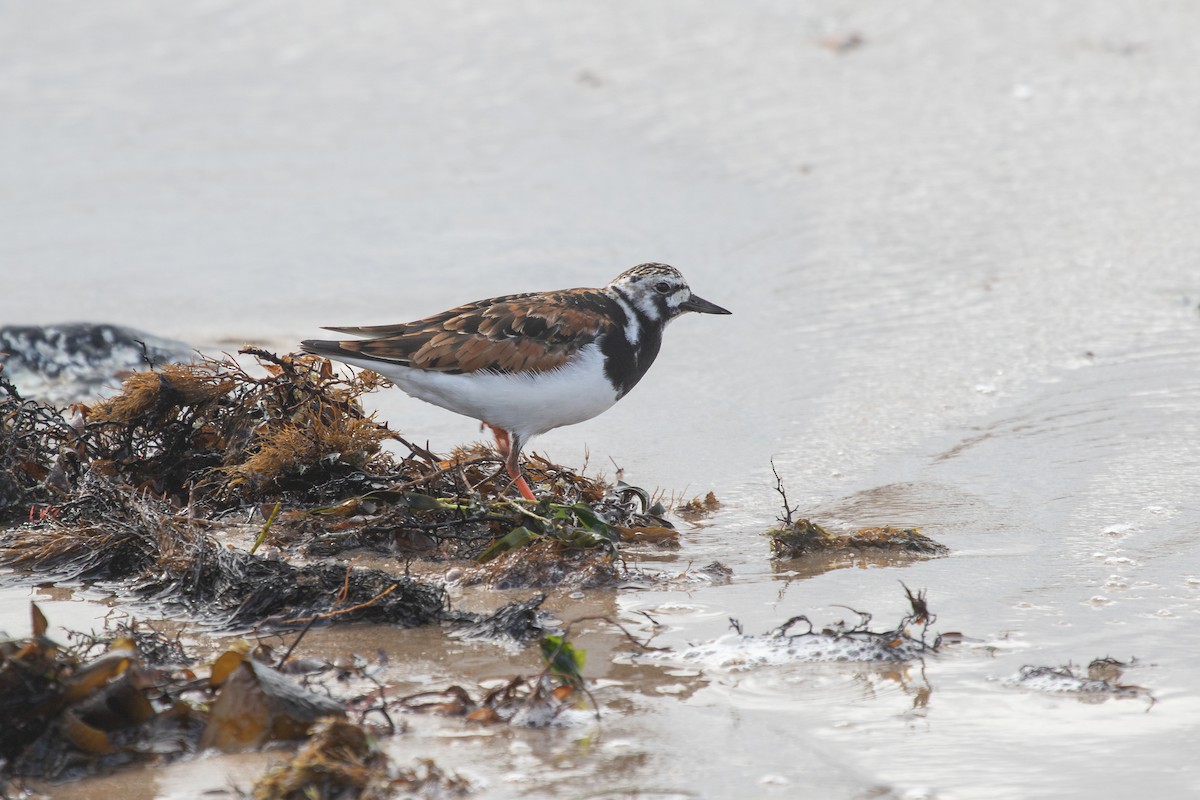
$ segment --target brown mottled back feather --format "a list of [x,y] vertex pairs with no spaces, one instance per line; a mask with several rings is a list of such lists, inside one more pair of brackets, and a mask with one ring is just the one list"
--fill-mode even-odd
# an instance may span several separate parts
[[595,289],[574,289],[557,292],[517,294],[469,303],[421,320],[397,325],[329,328],[336,331],[367,336],[367,339],[335,342],[305,342],[306,349],[323,354],[357,356],[421,369],[453,373],[469,373],[483,370],[499,372],[543,372],[561,367],[581,349],[604,332],[614,316],[623,316],[619,306],[605,294]]

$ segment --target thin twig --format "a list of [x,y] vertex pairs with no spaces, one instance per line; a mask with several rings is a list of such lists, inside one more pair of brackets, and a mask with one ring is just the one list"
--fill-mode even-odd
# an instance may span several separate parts
[[308,623],[314,622],[318,620],[323,620],[330,619],[369,607],[393,592],[401,583],[397,582],[387,589],[368,600],[347,608],[328,612],[319,613],[309,618],[300,618],[285,620],[282,624],[289,625],[303,622]]
[[304,637],[317,621],[317,617],[313,617],[300,632],[276,665],[276,669],[281,669],[291,656],[296,648]]
[[790,505],[782,479],[776,469],[772,458],[770,465],[776,481],[775,490],[782,498],[784,509],[784,517],[778,517],[776,518],[786,526],[791,526],[793,523],[793,514],[798,509],[798,505],[794,507]]

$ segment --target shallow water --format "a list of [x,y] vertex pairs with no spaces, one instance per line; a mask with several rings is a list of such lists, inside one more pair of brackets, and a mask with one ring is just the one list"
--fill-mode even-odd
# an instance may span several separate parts
[[[496,8],[405,3],[355,7],[278,0],[169,6],[120,0],[99,6],[9,5],[0,35],[0,250],[0,324],[85,320],[128,324],[217,351],[252,342],[286,350],[324,324],[373,324],[417,317],[468,299],[513,291],[600,283],[640,260],[679,265],[699,294],[733,310],[731,318],[687,318],[671,326],[659,361],[635,392],[599,419],[548,434],[534,445],[562,463],[625,468],[627,480],[689,497],[713,489],[725,507],[654,567],[679,572],[717,560],[734,569],[732,581],[554,599],[562,620],[603,609],[648,634],[644,610],[665,626],[654,644],[677,648],[726,636],[731,615],[757,634],[801,612],[823,623],[847,617],[849,604],[888,626],[905,611],[899,582],[926,589],[940,629],[975,639],[908,668],[804,663],[738,670],[632,661],[618,636],[598,629],[582,638],[605,717],[560,730],[479,732],[427,719],[388,745],[401,760],[428,755],[486,785],[486,796],[567,796],[635,788],[669,797],[1043,797],[1190,796],[1200,789],[1195,761],[1200,609],[1200,412],[1200,179],[1200,60],[1192,40],[1200,8],[1187,2],[988,2],[661,4],[622,8],[533,2]],[[913,524],[953,550],[946,559],[822,572],[772,563],[762,532],[778,514],[771,459],[803,514],[836,525]],[[445,640],[433,631],[324,631],[304,643],[315,654],[388,651],[395,682],[448,682],[505,676],[537,655]],[[1140,661],[1127,676],[1157,699],[1087,702],[1005,686],[1024,664],[1082,664],[1100,655]],[[54,790],[56,796],[173,796],[254,776],[262,760],[204,758],[154,774]],[[479,436],[475,423],[393,393],[375,399],[392,426],[439,449]],[[85,628],[108,607],[64,592],[49,611],[52,623]],[[0,630],[25,632],[29,590],[0,586]],[[863,43],[840,54],[820,42],[854,33]]]

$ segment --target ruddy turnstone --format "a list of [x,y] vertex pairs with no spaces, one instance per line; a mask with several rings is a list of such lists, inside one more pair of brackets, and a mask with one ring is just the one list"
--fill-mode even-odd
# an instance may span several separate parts
[[536,499],[518,468],[519,453],[531,438],[558,427],[588,420],[611,407],[640,381],[659,352],[663,330],[670,321],[688,311],[710,314],[730,314],[727,310],[693,294],[679,271],[665,264],[645,263],[623,272],[603,288],[582,288],[508,295],[466,304],[414,322],[382,326],[325,328],[366,338],[348,341],[302,341],[302,349],[384,375],[411,396],[476,419],[490,426],[514,483],[526,499]]

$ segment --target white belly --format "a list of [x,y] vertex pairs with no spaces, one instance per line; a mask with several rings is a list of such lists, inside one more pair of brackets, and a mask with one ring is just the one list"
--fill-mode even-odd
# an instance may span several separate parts
[[616,392],[604,373],[602,354],[596,344],[590,344],[565,366],[554,371],[532,374],[508,374],[490,373],[450,374],[416,369],[367,360],[344,358],[345,363],[375,371],[387,377],[412,396],[455,412],[501,427],[518,435],[523,441],[557,427],[578,423],[596,416],[611,407],[617,400]]

